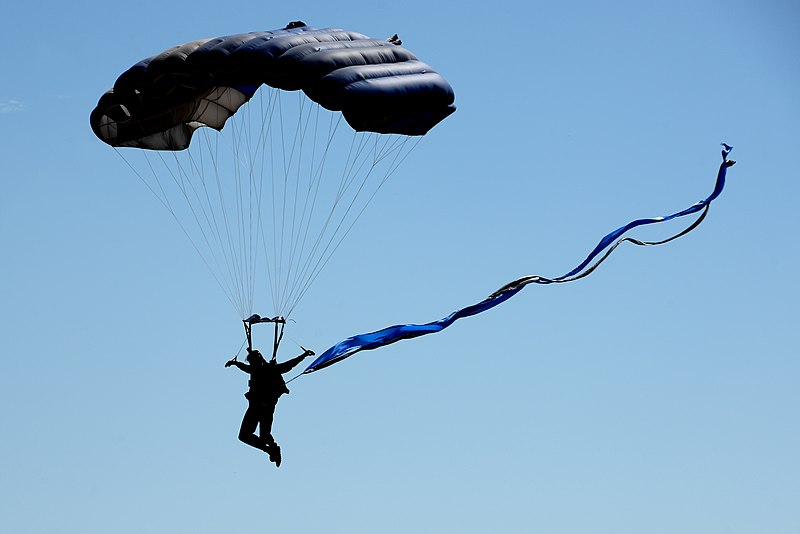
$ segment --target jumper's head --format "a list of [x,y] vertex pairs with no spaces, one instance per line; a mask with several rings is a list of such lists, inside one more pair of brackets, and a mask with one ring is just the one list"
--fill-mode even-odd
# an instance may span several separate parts
[[266,363],[264,358],[261,353],[257,350],[248,348],[248,352],[246,358],[247,362],[253,364],[257,364]]

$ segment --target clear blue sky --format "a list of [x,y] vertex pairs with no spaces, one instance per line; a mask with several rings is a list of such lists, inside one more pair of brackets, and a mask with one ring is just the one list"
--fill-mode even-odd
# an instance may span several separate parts
[[[0,531],[19,533],[415,532],[788,534],[800,531],[798,356],[797,210],[800,107],[800,11],[795,2],[491,2],[459,5],[416,0],[283,3],[139,2],[126,5],[90,2],[16,2],[4,7],[0,86],[0,154],[2,158],[0,301]],[[623,247],[590,278],[565,286],[531,287],[489,313],[461,321],[444,332],[359,355],[326,370],[297,379],[279,405],[274,431],[285,452],[281,468],[236,440],[247,377],[222,365],[242,343],[241,322],[175,223],[114,153],[91,133],[87,119],[98,98],[128,66],[167,47],[198,38],[276,28],[298,18],[316,27],[339,26],[382,38],[398,32],[406,45],[441,72],[456,89],[458,111],[432,131],[385,187],[294,314],[282,356],[293,356],[299,342],[320,352],[344,337],[398,323],[429,321],[479,300],[510,280],[526,274],[559,275],[573,267],[606,232],[636,217],[670,214],[706,196],[713,186],[721,140],[736,146],[727,188],[699,230],[662,248]],[[642,239],[667,235],[675,226],[636,233]]]

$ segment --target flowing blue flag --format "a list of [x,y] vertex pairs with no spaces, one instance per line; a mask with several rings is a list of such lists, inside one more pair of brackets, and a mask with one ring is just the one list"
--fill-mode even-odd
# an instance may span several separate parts
[[[627,241],[640,246],[650,246],[666,243],[684,235],[698,226],[705,217],[712,201],[718,197],[724,188],[727,168],[736,162],[727,158],[733,148],[723,143],[722,159],[713,192],[706,198],[681,211],[666,216],[640,219],[635,220],[607,234],[581,263],[569,272],[559,277],[551,278],[535,275],[522,277],[507,284],[482,301],[454,312],[443,319],[423,324],[405,324],[391,326],[374,332],[352,336],[334,345],[323,353],[302,372],[306,374],[322,369],[342,360],[360,351],[375,349],[395,342],[441,331],[457,320],[484,312],[511,298],[529,284],[546,284],[570,282],[584,277],[592,272],[622,243]],[[629,231],[640,226],[668,221],[700,212],[698,219],[679,233],[661,241],[648,242],[622,236]]]

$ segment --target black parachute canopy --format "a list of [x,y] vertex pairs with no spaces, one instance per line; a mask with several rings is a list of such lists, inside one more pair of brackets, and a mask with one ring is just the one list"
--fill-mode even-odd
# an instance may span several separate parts
[[204,125],[221,131],[227,119],[249,100],[262,84],[285,90],[299,90],[328,110],[340,111],[353,130],[406,135],[423,135],[439,122],[455,111],[453,90],[444,78],[406,49],[387,41],[372,39],[361,34],[339,29],[317,29],[293,22],[284,29],[193,41],[170,49],[136,64],[119,76],[113,88],[101,97],[90,118],[91,126],[96,135],[109,145],[159,150],[182,150],[189,146],[193,132]]

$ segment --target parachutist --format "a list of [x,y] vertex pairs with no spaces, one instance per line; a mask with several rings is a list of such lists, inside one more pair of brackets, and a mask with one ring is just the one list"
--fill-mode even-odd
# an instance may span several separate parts
[[[225,363],[225,367],[235,366],[250,375],[249,390],[245,395],[249,404],[242,421],[238,437],[242,442],[267,453],[271,461],[279,467],[281,462],[281,455],[280,448],[271,433],[275,409],[280,395],[290,393],[282,375],[288,372],[308,356],[313,355],[313,351],[307,350],[295,358],[279,363],[274,358],[267,362],[258,350],[248,349],[247,364],[238,361],[234,358]],[[255,433],[258,426],[259,434]]]
[[397,46],[398,46],[402,45],[402,41],[399,37],[398,34],[395,34],[389,38],[386,39],[386,41]]

